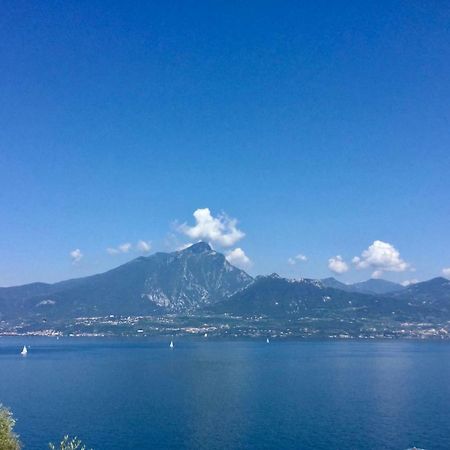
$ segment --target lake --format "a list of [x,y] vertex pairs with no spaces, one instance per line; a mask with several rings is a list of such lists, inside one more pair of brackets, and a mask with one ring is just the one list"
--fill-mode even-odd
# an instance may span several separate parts
[[[429,450],[450,448],[450,344],[437,342],[387,341],[356,342],[336,341],[311,342],[217,341],[186,339],[175,340],[175,348],[170,351],[167,339],[135,339],[121,340],[85,338],[20,338],[0,337],[0,401],[12,409],[17,420],[16,429],[27,449],[46,449],[49,441],[56,441],[65,434],[77,435],[89,446],[97,450],[108,449],[405,449],[414,445]],[[25,343],[29,346],[29,353],[25,358],[18,354]]]

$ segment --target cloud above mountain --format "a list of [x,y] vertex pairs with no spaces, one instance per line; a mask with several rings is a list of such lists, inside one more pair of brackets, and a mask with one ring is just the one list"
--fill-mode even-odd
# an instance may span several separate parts
[[73,264],[76,264],[80,262],[84,255],[83,254],[79,248],[77,248],[69,253],[71,259]]
[[107,253],[111,255],[124,254],[128,253],[131,251],[142,253],[149,253],[152,247],[150,241],[140,240],[134,245],[129,242],[124,243],[119,245],[115,247],[108,247],[106,250]]
[[341,255],[337,255],[334,257],[329,258],[328,263],[328,268],[333,272],[336,274],[342,274],[348,271],[349,269],[348,265],[343,259]]
[[105,250],[111,255],[114,255],[122,253],[128,253],[131,247],[131,243],[125,243],[120,245],[119,245],[116,247],[109,247]]
[[418,283],[420,281],[417,279],[412,279],[408,280],[405,280],[400,283],[401,285],[405,287]]
[[152,247],[150,241],[140,240],[139,240],[136,245],[136,249],[139,251],[143,253],[149,253]]
[[234,265],[240,268],[246,268],[250,267],[252,263],[250,259],[240,247],[238,247],[226,253],[226,258],[230,264]]
[[368,248],[361,253],[361,256],[356,256],[351,260],[357,269],[373,269],[372,278],[380,278],[384,272],[402,272],[410,269],[410,264],[404,261],[401,257],[399,252],[392,244],[379,240],[375,240]]
[[297,254],[296,256],[288,258],[288,262],[290,265],[294,265],[298,263],[299,262],[305,262],[309,259],[303,254]]
[[237,228],[237,220],[229,217],[225,214],[221,214],[215,217],[211,213],[210,208],[201,208],[194,211],[193,215],[195,220],[195,225],[190,226],[185,223],[178,226],[178,231],[184,234],[194,240],[202,240],[225,247],[231,247],[245,236],[245,233]]
[[444,276],[445,277],[450,279],[450,267],[447,267],[442,269],[442,273]]

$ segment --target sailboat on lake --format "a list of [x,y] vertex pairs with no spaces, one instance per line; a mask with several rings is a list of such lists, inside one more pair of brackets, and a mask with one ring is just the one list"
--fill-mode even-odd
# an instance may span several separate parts
[[23,346],[23,348],[20,354],[23,356],[26,356],[28,352],[28,350],[26,346]]
[[174,343],[172,339],[169,346],[172,350],[174,347]]

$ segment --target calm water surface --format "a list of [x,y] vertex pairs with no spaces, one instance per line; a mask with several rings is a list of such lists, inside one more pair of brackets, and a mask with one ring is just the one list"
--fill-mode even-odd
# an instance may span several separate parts
[[[223,342],[178,340],[172,352],[166,340],[133,339],[120,341],[101,339],[0,338],[0,401],[11,407],[18,421],[16,429],[28,449],[45,449],[50,440],[56,440],[64,434],[77,435],[96,450],[135,449],[405,449],[414,445],[427,449],[450,449],[450,345],[445,343],[405,342],[275,342]],[[23,343],[30,346],[29,356],[21,357],[19,353]]]

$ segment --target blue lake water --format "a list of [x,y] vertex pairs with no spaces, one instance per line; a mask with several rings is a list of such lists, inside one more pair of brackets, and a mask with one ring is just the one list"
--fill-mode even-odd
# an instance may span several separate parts
[[[135,449],[405,449],[414,445],[427,449],[450,449],[450,345],[445,343],[417,342],[273,342],[216,342],[205,340],[179,340],[171,352],[167,340],[120,340],[63,338],[59,340],[47,338],[6,338],[0,338],[0,401],[12,409],[17,419],[16,429],[27,449],[46,449],[48,441],[54,441],[66,434],[77,435],[96,450]],[[27,357],[21,357],[18,353],[25,342],[31,348]]]

